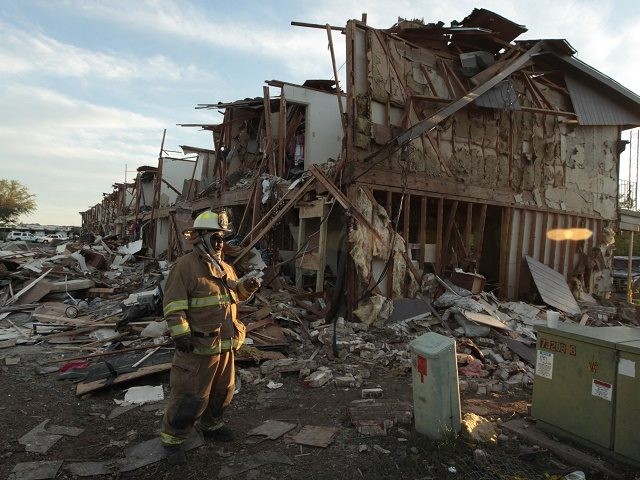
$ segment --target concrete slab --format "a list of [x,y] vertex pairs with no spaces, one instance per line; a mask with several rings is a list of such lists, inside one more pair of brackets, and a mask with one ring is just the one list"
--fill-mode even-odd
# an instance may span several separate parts
[[515,419],[501,425],[502,428],[532,443],[534,443],[553,452],[557,456],[565,460],[581,467],[600,471],[614,478],[623,478],[623,475],[609,467],[606,463],[588,454],[574,448],[552,439],[533,424],[529,423],[522,419]]

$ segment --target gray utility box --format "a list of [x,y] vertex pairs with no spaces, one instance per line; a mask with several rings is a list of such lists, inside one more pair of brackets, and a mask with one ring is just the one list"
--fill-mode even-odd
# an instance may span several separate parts
[[532,415],[537,418],[540,427],[557,435],[567,437],[601,452],[640,465],[640,329],[628,327],[589,327],[566,323],[562,323],[556,328],[536,326],[537,336],[536,373],[534,382],[532,404]]
[[416,431],[432,439],[440,439],[458,433],[461,429],[460,401],[455,339],[430,332],[417,338],[410,343],[412,354],[412,379],[415,427]]

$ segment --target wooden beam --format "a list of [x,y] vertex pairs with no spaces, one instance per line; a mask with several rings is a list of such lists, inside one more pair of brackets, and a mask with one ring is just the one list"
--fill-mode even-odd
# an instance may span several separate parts
[[409,237],[410,216],[411,198],[411,194],[405,194],[403,205],[403,236],[405,243],[408,249]]
[[274,143],[273,140],[271,112],[270,99],[269,87],[265,85],[263,88],[263,101],[265,124],[265,131],[267,139],[265,154],[268,155],[268,164],[267,162],[268,171],[271,175],[275,175],[276,173],[275,157],[273,153],[273,147]]
[[480,215],[477,227],[476,240],[475,245],[476,265],[479,266],[482,253],[485,225],[486,221],[487,209],[487,204],[482,204],[481,207]]
[[286,126],[287,112],[287,104],[283,89],[282,88],[280,97],[279,114],[279,128],[278,135],[279,133],[278,146],[278,162],[277,175],[281,177],[285,177],[286,157],[287,130]]
[[518,300],[520,287],[521,266],[523,258],[524,231],[527,220],[527,212],[524,210],[518,210],[519,214],[518,237],[518,242],[516,248],[516,270],[515,274],[514,297],[515,300]]
[[[527,255],[535,259],[535,250],[537,235],[537,221],[539,213],[536,211],[531,211],[531,222],[529,238],[529,243],[527,251]],[[529,293],[531,290],[531,282],[532,278],[531,275],[526,275],[525,280],[525,293]]]
[[[567,276],[570,281],[572,278],[575,265],[575,260],[576,242],[572,241],[573,242],[569,242],[568,264]],[[577,228],[579,224],[579,219],[575,215],[571,217],[571,228]]]
[[[556,241],[550,240],[550,247],[551,247],[548,266],[556,271],[555,266],[556,252],[558,248],[558,242]],[[552,231],[558,228],[558,213],[552,213]]]
[[427,196],[420,196],[420,219],[418,236],[419,246],[419,266],[420,270],[424,271],[425,267],[425,262],[424,260],[426,251],[425,243],[426,245],[427,213]]
[[438,202],[437,218],[436,233],[436,271],[440,274],[443,269],[443,233],[444,199],[439,197]]
[[514,212],[513,207],[502,208],[501,244],[500,245],[500,287],[499,291],[501,297],[505,299],[509,297],[508,285],[509,279],[509,265],[511,246],[511,231]]
[[307,181],[304,185],[297,189],[291,197],[280,199],[265,216],[261,220],[240,244],[243,248],[231,263],[233,266],[259,241],[282,219],[303,195],[307,193],[316,182],[312,179]]
[[351,202],[325,175],[322,171],[318,169],[316,165],[311,165],[309,170],[318,182],[324,186],[327,190],[345,210],[349,211],[352,216],[361,224],[369,228],[374,235],[380,240],[382,240],[378,232],[373,226]]
[[471,252],[472,223],[473,219],[473,203],[469,202],[467,204],[466,219],[464,239],[464,244],[466,248],[467,253],[470,254]]
[[459,201],[455,200],[451,203],[451,207],[447,224],[444,235],[444,246],[443,250],[446,252],[443,256],[444,267],[446,267],[446,263],[449,256],[451,236],[451,232],[452,233],[458,206]]
[[[564,276],[566,276],[566,272],[567,270],[565,266],[566,252],[569,247],[569,244],[573,242],[570,241],[564,241],[559,244],[560,252],[559,261],[558,266],[559,264],[558,271]],[[560,218],[563,220],[562,223],[561,228],[566,228],[564,229],[570,228],[570,220],[568,216],[564,215]]]
[[547,241],[548,216],[549,212],[545,211],[542,217],[542,224],[540,240],[541,241],[540,250],[540,256],[539,261],[544,264],[545,262],[546,245]]

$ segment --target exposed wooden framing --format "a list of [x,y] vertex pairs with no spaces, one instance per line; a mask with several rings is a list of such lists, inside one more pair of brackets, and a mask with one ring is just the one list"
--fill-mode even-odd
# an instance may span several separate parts
[[455,200],[451,203],[451,207],[449,212],[449,216],[444,234],[444,246],[443,251],[442,260],[444,264],[443,267],[447,267],[447,261],[449,257],[451,236],[455,222],[455,219],[459,202]]
[[392,200],[392,191],[388,190],[387,192],[386,190],[386,198],[385,209],[390,220],[393,222],[393,216],[392,214],[393,212],[392,207],[393,209]]
[[236,231],[241,235],[245,228],[245,223],[248,216],[248,212],[253,210],[252,205],[254,202],[255,195],[257,195],[258,186],[261,184],[261,179],[259,175],[255,179],[252,189],[251,195],[248,202],[246,203],[241,220]]
[[282,89],[280,97],[279,114],[279,127],[278,132],[279,136],[278,143],[278,162],[277,175],[281,177],[285,177],[285,166],[287,134],[286,128],[287,110],[287,104],[284,93],[284,89]]
[[525,72],[524,76],[526,77],[531,88],[536,94],[539,98],[540,100],[547,108],[552,110],[553,108],[552,104],[549,101],[538,87],[536,84],[535,80],[530,78],[529,77]]
[[324,218],[329,214],[327,210],[328,206],[323,197],[322,202],[322,215],[320,219],[319,246],[318,245],[319,261],[319,269],[316,275],[316,292],[320,292],[324,291],[324,280],[327,251],[328,218]]
[[451,102],[452,99],[448,97],[441,97],[425,95],[414,95],[411,97],[414,101],[423,102],[432,102],[447,103]]
[[[544,42],[538,41],[534,46],[488,80],[469,91],[463,96],[440,109],[428,118],[411,127],[410,129],[397,137],[391,142],[401,146],[405,144],[412,139],[421,135],[426,131],[430,130],[444,120],[472,102],[479,96],[492,88],[513,73],[528,63],[534,55],[542,49]],[[386,146],[368,157],[372,158],[380,152],[386,150]]]
[[342,95],[339,80],[338,72],[336,64],[335,52],[334,50],[332,38],[331,28],[329,24],[327,24],[326,29],[328,41],[328,46],[330,51],[331,57],[335,83],[336,87],[336,93],[340,115],[341,124],[343,129],[343,133],[345,133],[346,127],[345,119],[344,110],[342,102]]
[[464,244],[466,247],[467,254],[470,255],[471,251],[472,224],[473,218],[473,203],[468,201],[467,205],[466,218],[464,238]]
[[443,269],[443,228],[444,206],[444,198],[438,198],[437,222],[436,231],[436,269],[437,273],[441,273]]
[[[558,242],[556,241],[550,240],[550,248],[551,246],[548,266],[555,270],[556,251],[558,248]],[[552,213],[552,231],[558,228],[558,213]]]
[[474,244],[475,250],[476,266],[480,265],[480,261],[482,254],[483,242],[487,211],[488,207],[486,203],[482,203],[480,210],[480,215],[477,227],[475,246]]
[[425,267],[425,254],[426,250],[425,243],[426,245],[427,213],[427,196],[420,196],[420,217],[418,241],[419,241],[419,266],[420,270],[424,271]]
[[243,248],[232,262],[233,266],[239,260],[259,241],[270,231],[272,227],[280,221],[289,211],[311,188],[316,181],[310,180],[294,192],[291,197],[284,197],[277,202],[266,215],[264,215],[260,221],[245,238],[240,244]]
[[566,116],[576,118],[578,117],[575,113],[571,112],[557,110],[523,106],[519,108],[521,111],[533,113],[538,113],[557,116],[562,116],[562,117]]
[[442,169],[446,172],[449,177],[453,176],[453,175],[445,161],[439,149],[437,144],[429,133],[425,135],[435,152]]
[[[558,267],[558,271],[564,275],[562,276],[566,276],[566,272],[567,270],[565,264],[566,256],[566,252],[571,241],[567,240],[560,243],[559,247],[560,249],[560,253]],[[561,218],[563,220],[560,228],[566,228],[564,229],[570,228],[570,218],[566,215],[562,215]]]
[[545,262],[546,247],[547,239],[548,217],[548,210],[543,212],[542,220],[540,242],[541,240],[540,249],[540,256],[539,261],[544,264]]
[[538,97],[537,92],[536,92],[531,84],[531,81],[529,77],[527,72],[523,70],[520,71],[520,76],[523,80],[531,96],[531,98],[536,107],[543,108],[542,100]]
[[357,113],[356,109],[355,86],[355,47],[356,25],[353,21],[347,23],[345,44],[346,48],[346,72],[347,94],[346,138],[346,153],[345,164],[356,161],[354,135],[354,123]]
[[[576,241],[571,241],[569,242],[568,261],[567,277],[570,281],[573,276],[574,267],[575,263]],[[579,219],[575,214],[571,218],[571,228],[577,228],[579,224]]]
[[440,68],[442,77],[443,77],[445,85],[447,89],[450,98],[457,98],[455,90],[449,77],[449,73],[446,67],[446,65],[442,59],[438,58],[436,62],[436,66]]
[[[467,89],[460,80],[454,71],[450,68],[448,64],[443,61],[442,63],[445,68],[446,71],[448,72],[449,78],[453,78],[455,84],[459,88],[462,93],[466,93]],[[457,98],[457,93],[456,96]]]
[[[407,268],[411,273],[414,277],[415,281],[420,284],[422,276],[418,270],[414,267],[412,262],[406,250],[402,254],[404,260]],[[362,190],[367,196],[372,204],[379,204],[373,195],[372,190],[366,187],[363,187]],[[388,224],[388,230],[391,235],[396,235],[395,231],[392,224]],[[371,226],[370,222],[368,228],[373,229],[372,224]],[[376,234],[378,233],[374,230],[370,230]],[[389,273],[387,273],[387,280],[389,277]],[[379,236],[378,234],[378,239],[382,239]],[[391,271],[391,279],[393,274]],[[392,286],[392,282],[389,284],[387,284]]]
[[[536,258],[535,255],[536,239],[538,239],[537,232],[537,227],[538,211],[531,211],[531,222],[529,238],[529,243],[527,251],[527,254],[533,258]],[[525,278],[525,292],[529,292],[531,288],[531,275],[527,275]]]
[[[257,184],[255,193],[253,196],[252,214],[252,218],[251,229],[247,236],[250,240],[253,240],[253,236],[256,231],[257,227],[264,218],[265,217],[261,217],[262,203],[261,204],[262,190],[262,183],[259,175],[256,180]],[[267,157],[263,157],[263,161],[268,161]]]
[[501,236],[500,245],[500,262],[499,271],[500,285],[499,290],[501,298],[508,298],[509,294],[508,290],[509,272],[509,266],[511,242],[511,232],[514,209],[513,207],[502,208]]
[[265,85],[263,88],[263,100],[265,124],[265,130],[267,138],[267,142],[264,154],[268,156],[267,162],[268,172],[272,175],[276,175],[276,166],[273,146],[274,146],[272,126],[272,113],[271,109],[269,87]]
[[[440,97],[438,97],[438,93],[435,87],[427,68],[424,64],[420,63],[420,68],[430,88],[432,95],[433,95],[432,99],[438,99],[435,101],[440,101]],[[446,101],[450,101],[450,99],[443,99]]]
[[525,210],[518,209],[519,214],[518,237],[516,249],[516,258],[514,286],[514,298],[517,300],[519,297],[520,289],[520,285],[521,267],[523,256],[523,251],[524,233],[525,227],[527,220],[527,211]]
[[409,237],[410,215],[411,198],[411,194],[406,194],[403,203],[403,236],[408,249]]
[[322,184],[327,190],[345,210],[348,210],[355,219],[370,230],[375,235],[378,240],[382,240],[382,239],[376,229],[372,225],[343,193],[329,180],[322,171],[318,169],[315,165],[311,165],[309,170],[318,182]]
[[[301,251],[300,250],[306,239],[306,219],[300,218],[298,230],[297,243],[297,251]],[[301,291],[303,287],[303,267],[296,265],[296,288]]]
[[[228,121],[227,125],[223,128],[222,145],[230,149],[232,143],[231,132],[231,126],[234,119],[235,113],[234,109],[226,109],[225,112],[229,115],[225,115],[227,122]],[[221,190],[223,191],[227,190],[229,186],[227,183],[227,164],[226,159],[221,156],[220,161],[220,170],[221,174],[220,179]]]
[[161,179],[161,183],[163,183],[178,195],[181,195],[181,192],[178,190],[166,180],[165,179]]

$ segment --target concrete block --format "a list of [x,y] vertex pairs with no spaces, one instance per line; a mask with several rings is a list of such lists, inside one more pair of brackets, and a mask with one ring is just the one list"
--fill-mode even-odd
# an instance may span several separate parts
[[332,372],[327,370],[317,370],[307,377],[305,378],[303,382],[306,387],[317,388],[322,386],[329,382],[332,378]]
[[350,374],[345,374],[347,375],[338,376],[334,378],[334,380],[336,387],[347,387],[345,388],[353,387],[355,386],[357,382],[355,377],[354,376]]

